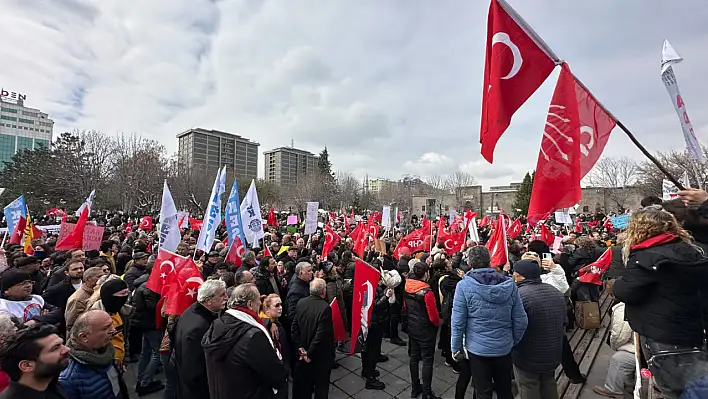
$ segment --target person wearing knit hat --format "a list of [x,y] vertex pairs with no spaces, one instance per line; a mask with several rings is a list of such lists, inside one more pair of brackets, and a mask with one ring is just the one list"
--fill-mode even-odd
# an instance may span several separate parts
[[513,348],[512,355],[514,373],[521,397],[557,398],[557,386],[555,376],[555,370],[561,364],[563,341],[567,322],[565,297],[561,292],[549,284],[543,283],[541,277],[541,269],[536,261],[526,259],[515,263],[513,268],[513,272],[524,309],[528,316],[528,326],[521,341]]
[[5,311],[22,321],[25,325],[30,326],[37,323],[57,324],[61,322],[62,316],[61,309],[45,302],[41,296],[37,295],[32,295],[33,283],[30,273],[19,269],[8,269],[0,275],[0,310]]

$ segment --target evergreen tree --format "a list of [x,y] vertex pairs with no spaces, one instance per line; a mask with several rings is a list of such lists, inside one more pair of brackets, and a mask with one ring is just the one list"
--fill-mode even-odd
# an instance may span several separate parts
[[512,205],[512,211],[517,215],[527,215],[530,203],[532,189],[535,176],[535,171],[531,174],[527,172],[518,190],[517,190],[515,199]]
[[321,186],[320,195],[318,199],[320,207],[324,209],[329,209],[337,205],[332,203],[335,200],[337,188],[335,175],[332,170],[332,165],[329,159],[329,155],[326,146],[319,154],[317,173],[318,182]]

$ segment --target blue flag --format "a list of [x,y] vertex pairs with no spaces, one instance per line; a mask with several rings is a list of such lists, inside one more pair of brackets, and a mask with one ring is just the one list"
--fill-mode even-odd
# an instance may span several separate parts
[[226,166],[221,170],[217,174],[211,194],[209,204],[206,210],[201,229],[197,242],[196,248],[207,253],[211,250],[212,245],[215,238],[216,231],[218,226],[221,221],[221,196],[225,190]]
[[8,233],[11,234],[14,230],[17,223],[21,217],[27,217],[27,209],[24,195],[21,195],[11,203],[4,208],[4,214],[8,227]]
[[225,207],[225,224],[227,229],[229,241],[229,245],[233,245],[233,244],[237,235],[245,247],[246,241],[242,228],[242,219],[240,209],[238,189],[238,181],[235,179]]

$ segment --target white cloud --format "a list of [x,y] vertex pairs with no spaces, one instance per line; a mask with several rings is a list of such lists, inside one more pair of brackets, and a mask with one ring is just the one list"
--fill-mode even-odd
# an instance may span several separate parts
[[[464,168],[486,186],[517,181],[535,166],[544,120],[555,82],[555,73],[519,111],[497,147],[494,166],[479,161],[478,129],[488,2],[453,1],[440,3],[401,4],[370,1],[268,0],[101,0],[0,0],[0,29],[1,87],[28,94],[27,104],[45,110],[56,120],[55,131],[92,128],[107,132],[135,132],[163,142],[170,151],[176,150],[176,134],[192,126],[227,130],[260,142],[262,151],[290,143],[315,153],[328,146],[335,169],[397,179],[404,173],[443,174]],[[514,6],[596,95],[651,151],[684,148],[680,128],[659,76],[660,49],[666,36],[685,59],[675,70],[699,140],[707,141],[708,115],[699,111],[707,107],[708,80],[703,79],[706,56],[703,45],[708,39],[708,14],[698,12],[704,5],[698,0],[657,4],[646,8],[608,2],[558,4],[547,0],[530,3],[514,0]],[[642,157],[617,128],[604,155]]]

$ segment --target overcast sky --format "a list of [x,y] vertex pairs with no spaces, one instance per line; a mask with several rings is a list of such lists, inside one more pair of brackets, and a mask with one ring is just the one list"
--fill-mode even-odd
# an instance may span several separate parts
[[[171,153],[177,149],[176,134],[193,126],[233,132],[261,143],[260,152],[295,142],[295,146],[316,153],[327,145],[334,168],[360,176],[398,178],[405,173],[422,175],[469,171],[486,187],[520,180],[525,172],[535,167],[545,118],[557,75],[557,70],[516,115],[496,149],[494,166],[486,163],[479,154],[479,130],[488,1],[264,0],[0,0],[0,87],[27,94],[27,105],[40,108],[56,121],[54,133],[75,129],[97,129],[105,133],[134,132],[161,141]],[[704,1],[602,0],[587,2],[552,0],[508,0],[605,105],[625,123],[651,151],[684,148],[679,123],[659,75],[662,40],[667,37],[685,61],[674,69],[700,142],[708,137],[708,80],[705,76],[708,42],[708,18]],[[605,149],[605,156],[642,156],[618,128]],[[263,156],[259,155],[259,174],[263,175]]]

